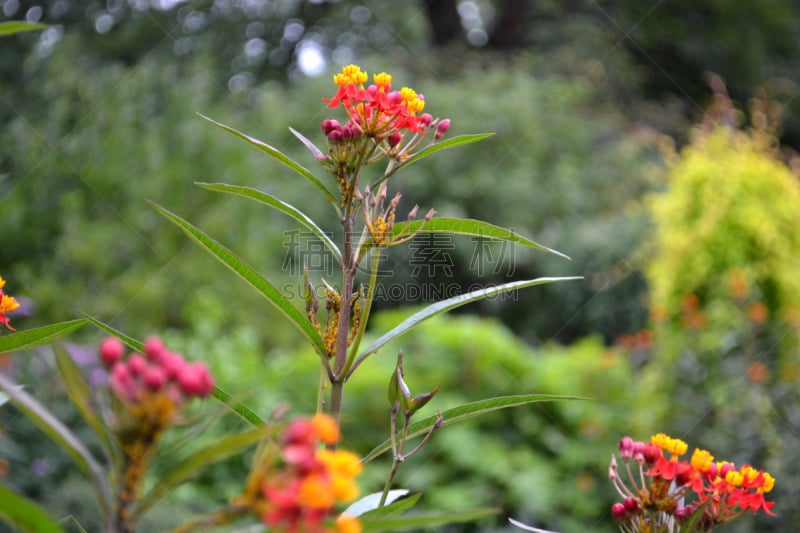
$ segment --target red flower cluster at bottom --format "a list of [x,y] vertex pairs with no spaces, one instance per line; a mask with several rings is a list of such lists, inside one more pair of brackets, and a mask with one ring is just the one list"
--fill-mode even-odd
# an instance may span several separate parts
[[362,524],[355,518],[344,514],[333,520],[333,508],[335,504],[351,501],[358,496],[358,488],[353,479],[363,470],[358,456],[349,451],[320,448],[321,444],[335,445],[339,437],[338,425],[330,416],[319,414],[309,419],[298,419],[289,424],[283,435],[280,451],[281,464],[277,469],[268,453],[249,480],[242,502],[258,515],[271,531],[290,533],[360,533]]
[[[686,442],[658,433],[647,443],[633,441],[629,436],[620,439],[619,454],[625,464],[625,472],[620,473],[614,455],[609,469],[609,476],[623,501],[612,506],[612,515],[624,532],[663,532],[681,531],[681,524],[692,524],[692,531],[711,531],[718,525],[728,523],[738,518],[748,510],[754,513],[761,510],[770,515],[774,502],[766,501],[764,495],[772,490],[775,480],[769,473],[745,465],[738,469],[730,462],[714,462],[711,453],[697,448],[689,461],[679,460],[687,451]],[[631,468],[631,462],[638,464],[639,471],[635,476]],[[669,452],[670,458],[665,457],[664,452]]]

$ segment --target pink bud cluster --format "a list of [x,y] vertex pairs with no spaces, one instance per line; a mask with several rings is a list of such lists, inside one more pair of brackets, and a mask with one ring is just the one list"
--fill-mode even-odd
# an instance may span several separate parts
[[657,460],[661,455],[661,449],[655,444],[650,442],[646,443],[639,441],[634,441],[631,437],[625,436],[619,441],[619,451],[621,459],[625,461],[633,460],[640,464],[644,464],[649,466],[655,464]]
[[321,127],[329,142],[332,143],[348,142],[361,136],[362,133],[359,128],[350,122],[346,123],[343,127],[336,119],[326,119],[321,123]]
[[110,370],[109,387],[118,398],[125,402],[138,402],[149,394],[164,392],[177,403],[196,397],[205,397],[209,395],[214,385],[213,378],[204,363],[198,362],[193,363],[187,362],[181,354],[169,351],[159,337],[151,337],[146,340],[143,354],[134,352],[125,357],[125,348],[122,342],[113,336],[102,340],[99,349],[99,354],[103,364]]

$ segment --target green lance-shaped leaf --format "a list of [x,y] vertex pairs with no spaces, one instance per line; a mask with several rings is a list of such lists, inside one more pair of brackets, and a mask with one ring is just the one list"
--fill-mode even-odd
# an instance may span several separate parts
[[239,258],[230,250],[188,222],[164,208],[152,203],[155,209],[178,226],[197,244],[221,262],[254,288],[289,319],[309,340],[322,358],[327,358],[324,346],[320,335],[308,319],[265,278]]
[[88,321],[84,319],[78,319],[17,332],[7,335],[0,336],[0,353],[5,353],[25,349],[29,349],[49,344],[57,337],[63,337],[85,325]]
[[104,470],[91,453],[71,430],[62,423],[56,416],[33,397],[19,387],[4,375],[0,374],[0,387],[19,410],[67,453],[90,479],[94,485],[102,513],[105,517],[109,514],[111,492]]
[[395,166],[390,165],[381,181],[400,170],[409,166],[439,151],[478,142],[494,135],[494,133],[483,133],[479,134],[468,134],[441,140],[425,148],[400,164]]
[[400,514],[412,508],[420,499],[422,493],[418,493],[408,496],[411,492],[406,489],[395,489],[388,492],[383,507],[380,507],[380,503],[383,493],[379,492],[372,493],[362,497],[348,506],[343,514],[355,517],[374,517]]
[[[534,403],[570,400],[585,400],[586,398],[574,396],[567,396],[543,394],[531,394],[527,395],[515,395],[495,397],[466,404],[445,410],[440,413],[444,421],[440,427],[446,427],[455,423],[468,420],[487,413],[502,409]],[[412,438],[426,434],[439,419],[439,413],[410,424],[408,431],[408,438]],[[391,441],[387,439],[362,458],[362,463],[368,463],[385,452],[391,449]]]
[[[212,395],[245,420],[255,426],[262,426],[266,423],[255,412],[223,390],[216,385],[212,391]],[[120,339],[124,343],[132,349],[140,352],[144,350],[144,343],[123,333],[100,321],[84,313],[83,313],[87,320],[101,330]]]
[[7,36],[23,32],[40,30],[48,28],[48,25],[39,23],[33,23],[18,21],[7,21],[5,22],[0,22],[0,36]]
[[63,529],[56,524],[38,504],[18,494],[0,483],[0,520],[12,526],[18,531],[25,533],[64,533]]
[[558,533],[553,531],[536,528],[524,524],[512,518],[508,518],[509,523],[521,529],[526,531],[530,531],[536,533]]
[[363,517],[361,519],[364,533],[377,532],[420,530],[422,528],[429,528],[435,526],[443,526],[448,524],[472,522],[497,514],[501,510],[492,508],[486,508],[463,511],[457,511],[437,513],[427,513],[415,514],[411,516]]
[[80,414],[97,435],[103,445],[106,456],[109,460],[118,458],[117,449],[113,443],[108,428],[104,425],[91,406],[92,400],[91,390],[83,375],[72,357],[58,339],[54,344],[55,360],[61,376],[64,381],[69,396]]
[[195,477],[201,473],[211,464],[240,453],[244,450],[264,439],[278,433],[280,429],[279,425],[272,428],[266,427],[254,428],[220,438],[207,446],[195,452],[180,463],[165,473],[156,483],[149,493],[142,498],[137,506],[136,511],[140,515],[155,505],[173,489],[186,481]]
[[248,187],[216,183],[202,183],[198,182],[197,185],[210,190],[233,194],[252,199],[269,206],[289,216],[301,224],[321,240],[334,256],[339,264],[342,265],[342,254],[332,239],[320,228],[315,224],[313,220],[298,209],[291,205],[278,199],[273,196],[253,188]]
[[566,259],[570,259],[567,255],[538,243],[508,229],[477,220],[469,219],[435,217],[427,222],[423,220],[398,223],[394,225],[392,233],[394,237],[400,237],[418,232],[423,233],[445,233],[479,237],[505,241],[525,246],[557,255]]
[[579,280],[583,277],[544,277],[531,280],[517,281],[473,291],[431,304],[407,318],[397,326],[379,338],[361,353],[349,371],[348,376],[369,356],[394,339],[405,333],[423,321],[471,302],[518,289],[562,281]]
[[247,142],[256,147],[285,165],[309,181],[321,191],[325,194],[328,200],[336,206],[336,201],[334,196],[320,180],[304,167],[287,156],[275,148],[259,140],[249,136],[230,127],[215,121],[203,115],[198,113],[199,116],[221,128],[231,134]]
[[317,160],[319,160],[325,157],[325,154],[311,141],[299,132],[291,127],[289,129],[293,135],[301,141]]

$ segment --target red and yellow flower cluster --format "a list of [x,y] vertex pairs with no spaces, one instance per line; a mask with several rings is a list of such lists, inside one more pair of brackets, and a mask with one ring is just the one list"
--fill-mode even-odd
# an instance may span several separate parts
[[343,127],[338,121],[331,119],[323,121],[322,128],[330,144],[335,145],[365,136],[380,142],[385,139],[389,145],[386,153],[396,156],[408,153],[409,149],[418,146],[421,139],[417,138],[403,149],[398,149],[406,133],[424,136],[434,130],[436,139],[441,138],[450,127],[450,119],[436,120],[428,113],[421,113],[425,106],[424,96],[408,87],[404,87],[398,91],[391,88],[392,76],[384,72],[374,75],[372,84],[365,87],[369,75],[356,65],[348,65],[332,79],[339,89],[331,99],[323,99],[332,109],[340,105],[348,112],[349,120]]
[[[612,515],[624,532],[680,531],[681,524],[692,523],[693,531],[712,531],[717,525],[729,523],[748,511],[755,513],[761,510],[770,515],[774,502],[767,501],[764,495],[772,490],[776,480],[768,473],[746,465],[738,469],[730,462],[714,462],[714,458],[707,450],[695,449],[690,460],[680,460],[681,456],[687,453],[688,447],[684,441],[660,433],[652,437],[648,443],[637,442],[626,436],[619,441],[619,454],[625,464],[625,473],[620,473],[613,455],[608,473],[623,501],[612,506]],[[631,462],[639,464],[639,472],[635,475],[631,468]],[[695,513],[702,513],[698,518]]]
[[132,415],[133,419],[127,422],[146,420],[151,424],[163,428],[171,424],[179,406],[195,397],[205,397],[209,395],[214,385],[213,378],[203,362],[188,363],[181,354],[169,351],[159,337],[151,337],[146,340],[143,353],[132,353],[125,357],[125,348],[122,342],[114,337],[108,337],[100,344],[99,351],[100,359],[109,370],[108,387],[114,395],[125,407],[126,415]]
[[349,502],[357,497],[359,491],[354,479],[363,470],[359,457],[347,450],[324,448],[320,444],[334,445],[339,439],[338,425],[330,416],[318,414],[311,418],[294,420],[286,429],[282,440],[280,454],[282,466],[276,470],[268,456],[250,479],[244,497],[246,503],[272,531],[287,533],[360,533],[361,523],[354,517],[342,515],[333,521],[333,507],[338,503]]
[[5,280],[0,276],[0,325],[5,326],[8,330],[14,331],[14,328],[10,326],[9,319],[6,315],[6,313],[12,312],[18,308],[19,304],[14,297],[6,294],[2,290],[5,284]]

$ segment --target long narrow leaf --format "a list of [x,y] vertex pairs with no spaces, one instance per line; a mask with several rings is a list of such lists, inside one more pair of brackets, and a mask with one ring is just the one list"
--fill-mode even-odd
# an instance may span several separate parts
[[39,23],[32,23],[20,21],[6,21],[4,22],[0,22],[0,36],[6,36],[29,31],[41,30],[48,28],[48,25]]
[[386,504],[382,507],[376,507],[379,501],[382,493],[377,493],[369,496],[377,496],[377,501],[371,510],[358,514],[353,514],[349,512],[350,506],[345,513],[354,516],[363,516],[364,518],[371,517],[399,515],[413,508],[418,502],[423,494],[417,493],[407,497],[399,497],[393,498],[393,493],[399,492],[406,494],[410,491],[404,490],[390,490],[388,494]]
[[91,453],[71,430],[62,423],[57,417],[34,398],[11,381],[5,375],[0,374],[0,387],[8,396],[15,406],[67,453],[90,479],[94,485],[97,493],[98,500],[104,515],[108,514],[110,507],[110,497],[111,493],[104,470]]
[[[217,386],[212,389],[212,395],[244,419],[255,426],[263,426],[265,423],[257,414],[245,405],[235,399],[229,394]],[[118,338],[131,348],[138,351],[144,351],[144,346],[142,342],[129,336],[94,318],[83,313],[87,320],[101,330],[109,334]]]
[[301,141],[317,160],[324,158],[325,156],[319,148],[311,141],[298,131],[290,127],[289,129],[293,135]]
[[64,533],[63,529],[56,524],[38,504],[18,494],[0,483],[0,520],[12,526],[18,531],[26,533]]
[[493,136],[495,133],[483,133],[481,134],[473,134],[463,135],[442,140],[422,150],[398,166],[393,169],[393,173],[397,171],[421,160],[442,150],[456,147],[477,142]]
[[456,512],[430,513],[416,514],[409,516],[398,517],[392,516],[387,517],[363,518],[362,524],[364,533],[375,532],[402,531],[417,530],[437,526],[443,526],[449,524],[471,522],[497,514],[501,510],[488,508]]
[[54,348],[55,360],[61,376],[64,381],[67,391],[73,403],[86,422],[94,431],[102,443],[106,457],[110,460],[117,457],[117,449],[114,445],[108,429],[102,422],[91,405],[92,401],[91,390],[74,360],[60,341],[55,341]]
[[18,350],[33,348],[51,343],[55,337],[63,337],[85,325],[87,321],[83,319],[78,319],[17,332],[7,335],[0,336],[0,353],[12,352]]
[[148,494],[141,499],[136,509],[137,514],[141,514],[157,503],[174,488],[199,474],[212,464],[226,458],[237,454],[274,433],[279,432],[277,425],[271,432],[269,428],[261,427],[253,428],[246,431],[226,436],[195,452],[179,464],[165,473]]
[[333,254],[339,264],[342,264],[342,256],[340,251],[331,238],[320,228],[315,224],[313,220],[298,209],[291,205],[278,199],[273,196],[253,188],[219,183],[202,183],[198,182],[197,185],[210,190],[238,195],[243,197],[252,199],[280,211],[289,216],[304,226],[320,239]]
[[400,324],[376,340],[360,354],[349,373],[351,375],[357,366],[367,357],[378,350],[386,344],[414,327],[423,321],[471,302],[518,289],[556,282],[583,279],[579,277],[545,277],[532,280],[517,281],[474,291],[431,304],[407,318]]
[[[445,410],[440,413],[444,421],[441,427],[449,426],[455,423],[471,419],[497,410],[534,403],[570,400],[586,400],[581,397],[544,394],[530,394],[528,395],[515,395],[495,397],[466,404]],[[427,433],[440,417],[436,414],[411,424],[408,429],[408,438],[419,436]],[[387,439],[362,458],[362,463],[368,463],[391,448],[391,441]]]
[[508,518],[509,523],[521,529],[526,531],[530,531],[536,533],[558,533],[553,531],[536,528],[524,524],[512,518]]
[[232,128],[203,115],[198,113],[199,116],[221,128],[231,134],[253,145],[291,169],[309,181],[325,194],[328,200],[336,206],[336,201],[334,196],[320,180],[313,175],[310,171],[275,148],[259,140],[249,136]]
[[416,232],[427,233],[443,233],[464,235],[501,240],[548,252],[570,260],[567,255],[542,245],[510,230],[481,221],[472,219],[446,218],[435,217],[428,221],[415,221],[396,223],[392,232],[394,236],[399,237]]
[[230,269],[259,292],[266,299],[287,317],[310,341],[321,357],[327,357],[320,335],[308,319],[265,278],[235,255],[232,251],[222,245],[188,222],[156,204],[152,203],[155,209],[182,229],[191,239]]

